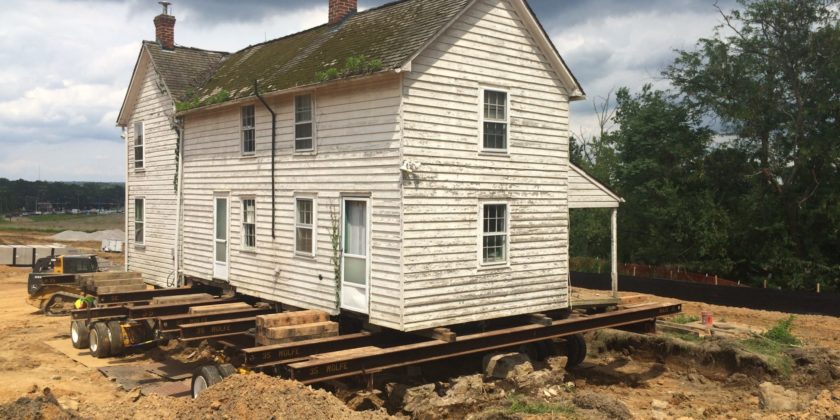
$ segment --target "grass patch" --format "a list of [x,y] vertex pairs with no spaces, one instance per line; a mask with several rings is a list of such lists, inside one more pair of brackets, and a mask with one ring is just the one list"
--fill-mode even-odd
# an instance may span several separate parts
[[698,316],[685,314],[681,313],[673,317],[670,321],[675,323],[682,324],[686,324],[699,321],[700,319]]
[[793,323],[796,318],[792,315],[787,318],[779,321],[772,327],[763,333],[754,337],[740,341],[741,346],[746,350],[759,355],[764,356],[768,363],[779,371],[783,376],[787,377],[792,373],[793,367],[793,360],[789,357],[785,351],[791,347],[801,344],[799,338],[792,334]]
[[666,334],[679,339],[690,342],[695,343],[703,342],[703,338],[696,335],[688,332],[676,331],[667,331]]
[[[0,223],[0,231],[30,232],[45,233],[59,233],[64,231],[67,229],[55,228],[42,227],[22,226],[10,225],[7,223],[4,225]],[[87,233],[95,232],[97,230],[90,230],[92,231],[87,231]]]
[[510,413],[540,415],[541,414],[559,414],[567,416],[575,416],[576,412],[575,407],[567,404],[538,402],[534,401],[528,401],[520,397],[514,396],[509,398],[511,404],[507,411]]

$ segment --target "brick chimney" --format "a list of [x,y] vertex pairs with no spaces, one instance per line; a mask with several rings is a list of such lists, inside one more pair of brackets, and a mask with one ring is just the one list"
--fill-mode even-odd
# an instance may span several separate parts
[[167,1],[160,1],[159,3],[163,8],[162,14],[159,15],[154,18],[154,22],[156,31],[156,41],[160,44],[163,49],[171,50],[174,49],[174,28],[176,20],[175,17],[169,14],[169,7],[171,3]]
[[340,22],[350,15],[356,13],[357,9],[357,0],[329,0],[329,24],[335,24]]

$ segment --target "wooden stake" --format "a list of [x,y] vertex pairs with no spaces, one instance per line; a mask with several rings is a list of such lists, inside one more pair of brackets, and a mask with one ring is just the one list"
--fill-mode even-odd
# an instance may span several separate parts
[[817,283],[816,288],[816,292],[819,293],[821,292],[820,287],[820,283]]

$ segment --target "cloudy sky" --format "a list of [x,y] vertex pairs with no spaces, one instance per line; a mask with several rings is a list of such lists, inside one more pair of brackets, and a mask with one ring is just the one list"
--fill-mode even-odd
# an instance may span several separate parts
[[[0,13],[0,117],[0,177],[68,181],[124,181],[123,145],[115,122],[142,40],[154,38],[153,17],[161,11],[155,0],[30,0],[5,2]],[[554,42],[586,90],[590,100],[573,104],[572,129],[575,133],[593,126],[592,101],[623,85],[635,90],[647,82],[666,87],[658,73],[672,60],[674,48],[691,48],[699,37],[708,36],[720,19],[711,0],[533,0],[529,1]],[[176,19],[176,42],[181,45],[228,51],[319,25],[327,20],[327,0],[173,0]],[[388,0],[360,0],[361,9],[385,4]],[[719,3],[729,8],[732,0],[724,0]]]

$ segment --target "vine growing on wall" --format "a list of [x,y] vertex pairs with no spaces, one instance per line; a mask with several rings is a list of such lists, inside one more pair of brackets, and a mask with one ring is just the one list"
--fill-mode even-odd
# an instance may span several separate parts
[[340,225],[340,215],[338,207],[334,201],[330,199],[330,236],[332,251],[331,261],[333,265],[336,296],[336,307],[340,308],[341,265],[341,248]]

